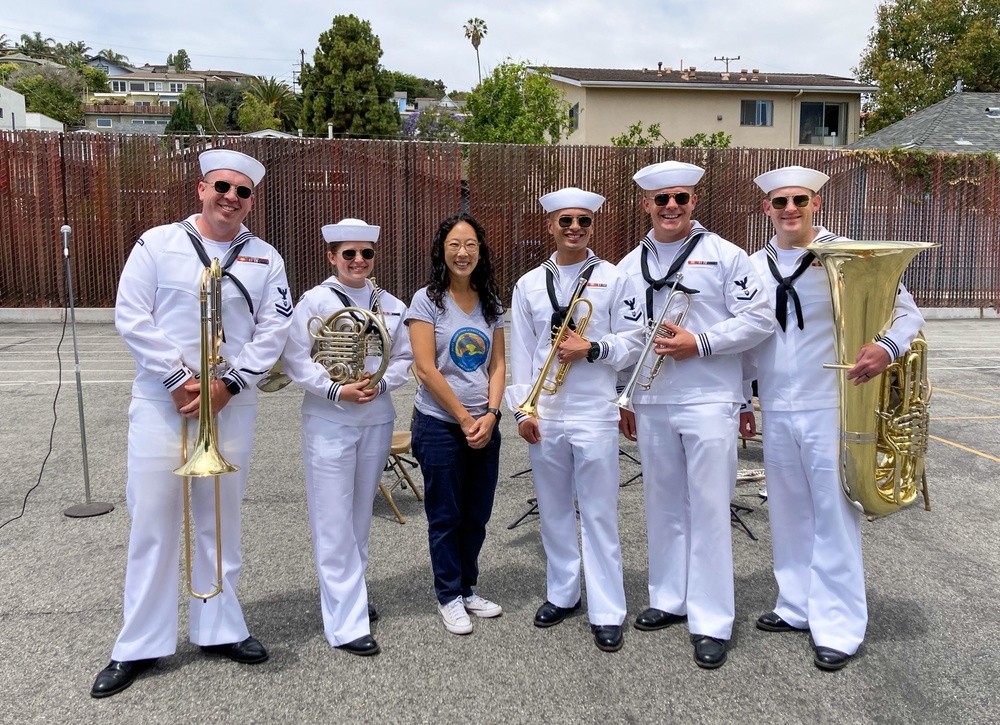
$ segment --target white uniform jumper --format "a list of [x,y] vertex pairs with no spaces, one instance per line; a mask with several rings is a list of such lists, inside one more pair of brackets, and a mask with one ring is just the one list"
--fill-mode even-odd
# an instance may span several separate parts
[[[384,290],[378,290],[378,311],[390,335],[389,365],[378,385],[379,392],[371,402],[362,405],[338,400],[342,385],[332,381],[326,367],[311,359],[314,341],[307,331],[307,322],[314,314],[324,319],[346,306],[337,292],[345,295],[353,307],[374,310],[375,291],[368,280],[363,289],[344,286],[333,276],[304,294],[296,305],[286,347],[282,357],[283,370],[305,391],[302,407],[302,445],[310,523],[319,581],[325,636],[332,646],[344,645],[370,633],[367,590],[364,577],[368,559],[368,544],[374,496],[390,450],[395,412],[390,392],[406,383],[412,356],[408,336],[402,323],[406,310],[405,304]],[[368,357],[365,370],[372,373],[379,367],[379,357]]]
[[[729,506],[736,482],[738,417],[742,395],[742,367],[739,353],[756,345],[774,330],[774,320],[755,272],[744,251],[695,222],[687,239],[668,244],[655,242],[651,232],[617,266],[644,292],[651,289],[642,272],[642,257],[645,252],[648,275],[659,283],[652,297],[652,321],[657,319],[676,276],[668,273],[676,259],[683,277],[677,289],[698,290],[691,294],[691,306],[681,327],[697,336],[699,356],[678,362],[666,355],[649,391],[637,390],[633,397],[643,478],[648,541],[649,599],[652,608],[688,617],[689,633],[729,640],[735,615],[730,513]],[[677,315],[672,310],[667,319],[673,323]]]
[[[861,543],[861,517],[843,494],[840,479],[840,446],[837,371],[822,366],[835,360],[834,320],[829,279],[819,260],[814,260],[794,282],[788,295],[785,324],[755,350],[758,397],[763,418],[764,457],[773,548],[774,570],[779,592],[774,612],[792,626],[810,629],[814,644],[854,655],[865,635],[867,612]],[[897,295],[891,328],[874,340],[894,358],[906,353],[924,321],[910,294],[901,286]],[[750,257],[767,288],[773,310],[779,285],[769,269],[768,256],[774,259],[782,277],[791,277],[808,251],[778,249],[773,238],[767,246]],[[840,238],[819,226],[814,244]]]
[[[116,327],[135,359],[137,370],[129,413],[127,505],[132,520],[124,598],[124,625],[111,655],[119,662],[173,655],[177,647],[179,534],[183,512],[183,480],[171,471],[182,464],[180,440],[182,417],[177,413],[170,393],[200,369],[200,285],[204,267],[185,228],[196,235],[194,214],[185,223],[156,227],[143,234],[131,251],[119,281],[115,312]],[[270,369],[283,348],[293,310],[283,260],[275,249],[243,228],[234,241],[225,243],[202,239],[208,258],[217,257],[247,291],[253,311],[236,282],[226,276],[222,283],[222,318],[225,334],[220,353],[232,366],[223,378],[237,383],[242,389],[219,414],[217,423],[220,452],[241,470],[220,477],[223,562],[223,593],[207,601],[190,600],[190,640],[197,646],[239,642],[250,636],[236,594],[241,565],[240,510],[247,479],[257,406],[256,381]],[[192,507],[197,538],[192,580],[196,591],[208,591],[216,584],[214,478],[192,479]],[[198,423],[190,420],[188,441],[193,443]]]
[[[642,345],[642,310],[631,283],[610,263],[597,259],[591,250],[586,262],[568,267],[556,266],[554,255],[541,266],[525,274],[515,285],[511,310],[511,382],[505,396],[512,410],[527,398],[532,385],[551,348],[553,309],[547,290],[546,269],[551,272],[559,305],[567,305],[584,266],[594,266],[583,295],[595,308],[583,336],[600,345],[601,353],[594,363],[581,360],[570,364],[563,386],[553,395],[543,394],[538,404],[538,425],[542,441],[529,446],[547,565],[547,600],[559,607],[573,607],[581,597],[580,548],[577,543],[575,495],[578,501],[589,618],[593,625],[621,625],[626,612],[617,510],[619,478],[617,408],[613,403],[617,370],[634,362]],[[578,321],[586,308],[579,305],[572,318]],[[557,362],[548,373],[554,378]],[[525,416],[514,412],[519,422]]]

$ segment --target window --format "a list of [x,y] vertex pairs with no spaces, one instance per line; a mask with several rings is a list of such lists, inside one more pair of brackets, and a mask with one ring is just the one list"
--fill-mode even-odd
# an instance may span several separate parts
[[579,127],[579,120],[580,112],[579,103],[576,103],[570,108],[569,115],[572,130],[577,130]]
[[151,106],[151,102],[147,101],[138,101],[133,104],[134,105],[138,107],[147,107]]
[[129,90],[133,92],[142,92],[146,90],[144,82],[129,82]]
[[169,85],[169,91],[172,93],[178,93],[182,92],[184,88],[184,84],[179,82],[170,82]]
[[741,100],[741,126],[773,126],[773,101],[769,100],[764,101],[760,100]]
[[128,85],[126,81],[118,81],[112,80],[110,82],[111,90],[114,92],[127,92],[128,88]]
[[112,128],[112,119],[106,118],[97,118],[96,121],[96,128]]
[[803,102],[800,108],[800,122],[799,143],[805,145],[815,145],[838,146],[846,144],[847,118],[847,103]]
[[151,81],[149,84],[149,91],[163,91],[163,82],[155,82]]

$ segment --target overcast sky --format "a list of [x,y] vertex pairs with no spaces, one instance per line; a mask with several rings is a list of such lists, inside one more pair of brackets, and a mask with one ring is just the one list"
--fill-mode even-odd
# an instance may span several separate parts
[[318,2],[249,0],[222,2],[183,0],[161,3],[85,3],[78,0],[49,0],[17,3],[8,1],[0,18],[0,32],[12,39],[37,31],[60,42],[83,40],[95,51],[108,47],[128,57],[133,64],[160,63],[179,48],[187,49],[195,69],[225,69],[292,81],[303,48],[310,63],[320,33],[329,28],[335,15],[352,13],[369,22],[382,43],[382,66],[422,77],[443,80],[449,90],[468,90],[477,82],[476,55],[463,30],[464,23],[475,15],[485,20],[489,30],[479,49],[484,74],[507,57],[552,66],[615,68],[655,67],[658,61],[675,68],[692,65],[705,70],[725,70],[725,63],[715,57],[741,57],[730,62],[730,69],[755,68],[768,72],[824,73],[851,77],[874,21],[876,0],[842,0],[836,4],[797,0],[506,0],[502,2],[385,0]]

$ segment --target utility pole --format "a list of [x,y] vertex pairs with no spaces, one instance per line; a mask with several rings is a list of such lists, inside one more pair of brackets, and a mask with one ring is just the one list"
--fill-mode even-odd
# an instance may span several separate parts
[[304,61],[305,53],[304,49],[300,49],[300,61],[299,82],[299,86],[301,90],[301,80],[304,69]]
[[722,61],[726,63],[726,72],[729,73],[729,65],[730,61],[740,60],[741,58],[740,56],[732,57],[728,57],[722,56],[724,57],[714,57],[714,61]]

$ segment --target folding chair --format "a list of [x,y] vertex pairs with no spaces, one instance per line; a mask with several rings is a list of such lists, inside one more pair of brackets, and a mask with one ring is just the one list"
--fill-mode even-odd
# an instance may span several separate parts
[[379,481],[379,487],[401,525],[407,523],[393,499],[392,492],[399,486],[404,488],[408,487],[412,490],[418,501],[422,501],[423,497],[404,466],[416,467],[417,463],[415,461],[402,457],[411,451],[411,431],[394,431],[389,456],[384,470],[391,473],[396,477],[388,485],[383,481]]

